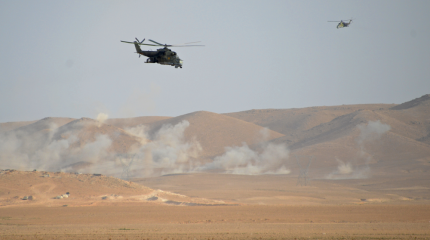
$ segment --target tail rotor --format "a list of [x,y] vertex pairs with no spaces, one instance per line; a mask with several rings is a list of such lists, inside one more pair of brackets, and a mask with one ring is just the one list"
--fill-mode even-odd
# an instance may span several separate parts
[[138,43],[141,44],[145,41],[145,37],[142,41],[140,41],[136,38],[135,38]]

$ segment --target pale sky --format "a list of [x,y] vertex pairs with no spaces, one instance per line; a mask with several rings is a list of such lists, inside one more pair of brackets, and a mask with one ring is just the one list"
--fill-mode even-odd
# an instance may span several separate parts
[[[61,1],[0,0],[0,122],[36,120],[46,117],[94,118],[100,113],[108,114],[110,118],[145,116],[176,116],[202,110],[221,113],[258,109],[276,108],[280,109],[367,103],[401,103],[430,93],[430,1],[361,0],[357,1],[231,1],[129,1],[85,0]],[[183,68],[145,63],[146,57],[138,58],[133,45],[121,43],[120,40],[133,41],[135,37],[150,39],[163,43],[172,44],[200,41],[206,47],[172,48],[184,61]],[[349,28],[336,29],[337,24],[326,21],[346,20],[352,17],[354,21]],[[156,47],[144,46],[143,50],[156,50]]]

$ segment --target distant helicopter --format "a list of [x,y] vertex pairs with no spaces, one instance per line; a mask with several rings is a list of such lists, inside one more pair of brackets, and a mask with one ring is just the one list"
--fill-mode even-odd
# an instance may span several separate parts
[[[183,62],[174,51],[172,51],[167,47],[184,47],[205,46],[203,45],[188,45],[186,44],[196,43],[198,42],[193,42],[187,43],[180,45],[174,45],[162,44],[150,39],[148,40],[156,44],[143,44],[144,38],[141,42],[135,37],[136,41],[132,42],[120,41],[124,43],[134,44],[136,49],[136,53],[139,53],[139,59],[141,55],[148,57],[145,63],[156,63],[164,65],[168,65],[175,66],[175,68],[182,68]],[[165,47],[155,50],[157,51],[142,51],[139,45],[155,46],[160,47]]]
[[330,22],[339,22],[339,24],[337,26],[338,30],[339,28],[350,27],[348,26],[352,23],[352,19],[349,19],[349,20],[349,22],[346,22],[347,21],[346,19],[345,22],[343,20],[340,20],[340,22],[338,21],[327,21]]

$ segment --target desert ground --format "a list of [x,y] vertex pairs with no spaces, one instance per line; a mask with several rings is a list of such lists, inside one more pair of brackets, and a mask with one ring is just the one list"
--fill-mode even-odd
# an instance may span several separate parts
[[0,123],[0,239],[430,239],[430,94],[401,104],[370,104],[314,107],[298,109],[265,109],[223,114],[200,111],[176,117],[152,116],[123,119],[51,117],[35,121]]
[[[0,217],[1,239],[296,239],[430,239],[430,203],[427,195],[421,193],[429,191],[418,187],[393,189],[381,183],[381,189],[369,186],[366,181],[330,180],[311,180],[306,187],[297,185],[297,178],[280,175],[266,175],[254,176],[205,173],[170,175],[152,178],[135,179],[128,181],[102,175],[9,170],[1,172],[0,178],[1,196]],[[55,198],[69,192],[68,198]],[[23,200],[25,196],[32,196],[32,200]]]

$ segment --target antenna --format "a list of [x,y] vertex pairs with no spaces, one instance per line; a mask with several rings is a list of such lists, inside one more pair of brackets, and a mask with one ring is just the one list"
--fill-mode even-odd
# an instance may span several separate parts
[[[310,181],[308,177],[308,170],[312,160],[315,157],[313,156],[301,156],[295,155],[300,172],[296,186],[300,184],[300,186],[308,186]],[[308,158],[309,160],[307,165],[306,168],[302,168],[300,164],[300,159],[302,158],[306,159]]]

